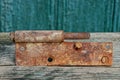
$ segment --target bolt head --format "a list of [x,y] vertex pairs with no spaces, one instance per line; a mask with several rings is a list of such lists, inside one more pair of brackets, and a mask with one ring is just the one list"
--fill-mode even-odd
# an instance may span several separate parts
[[102,63],[108,63],[109,62],[109,58],[107,56],[103,56],[101,60]]
[[80,42],[76,42],[78,43],[75,43],[75,48],[79,49],[82,48],[82,44]]

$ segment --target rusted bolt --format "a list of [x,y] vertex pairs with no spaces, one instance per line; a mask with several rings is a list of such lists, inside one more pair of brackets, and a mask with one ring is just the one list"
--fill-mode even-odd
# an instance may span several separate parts
[[49,57],[48,60],[48,62],[52,62],[53,60],[53,58]]
[[109,58],[107,56],[103,56],[101,60],[102,63],[108,63],[109,62]]
[[82,44],[80,42],[76,42],[74,45],[74,48],[77,50],[81,48],[82,48]]
[[26,49],[23,47],[24,46],[20,47],[20,51],[24,51]]

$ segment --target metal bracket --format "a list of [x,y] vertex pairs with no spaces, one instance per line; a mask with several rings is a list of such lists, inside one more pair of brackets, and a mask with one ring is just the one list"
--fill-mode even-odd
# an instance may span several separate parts
[[[59,66],[57,65],[64,66],[84,66],[108,66],[112,65],[112,51],[113,53],[112,47],[112,43],[110,42],[64,42],[65,36],[64,38],[65,34],[63,32],[55,31],[42,31],[44,32],[38,31],[18,31],[14,33],[14,37],[11,38],[14,38],[16,47],[16,65],[27,66],[36,66],[40,65],[45,66],[43,65],[55,66]],[[88,34],[86,32],[84,35],[88,36]],[[71,36],[73,37],[71,39],[75,37]],[[74,35],[73,33],[71,34]],[[13,36],[13,32],[12,35]],[[77,34],[78,36],[78,33]]]

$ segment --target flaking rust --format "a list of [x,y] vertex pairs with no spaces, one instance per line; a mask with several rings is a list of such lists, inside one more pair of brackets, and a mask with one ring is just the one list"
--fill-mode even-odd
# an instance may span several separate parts
[[90,37],[89,33],[65,33],[62,31],[17,31],[11,33],[10,36],[13,41],[15,41],[16,49],[16,65],[21,66],[111,66],[112,64],[112,60],[113,46],[111,42],[65,42],[64,39],[87,39]]
[[108,66],[112,65],[112,43],[108,42],[101,43],[99,42],[87,42],[89,43],[81,42],[76,42],[78,43],[72,42],[63,42],[61,43],[16,43],[16,64],[22,66],[36,66],[40,65],[43,66],[48,65],[55,66],[59,65],[63,66],[67,65],[71,65],[80,66],[78,65],[85,66],[91,66],[96,65],[94,66],[100,65],[104,65]]
[[41,42],[60,42],[64,41],[63,31],[17,31],[13,34],[15,35],[14,39],[15,37],[15,42],[36,42],[34,43]]
[[19,31],[11,32],[10,34],[11,40],[14,40],[16,42],[36,42],[34,43],[40,42],[38,43],[43,42],[50,42],[48,43],[53,42],[53,43],[57,42],[60,43],[58,42],[63,42],[65,38],[66,39],[87,39],[91,36],[90,35],[89,33],[64,33],[62,30],[58,31],[52,30],[54,31],[45,30],[41,30],[43,31]]

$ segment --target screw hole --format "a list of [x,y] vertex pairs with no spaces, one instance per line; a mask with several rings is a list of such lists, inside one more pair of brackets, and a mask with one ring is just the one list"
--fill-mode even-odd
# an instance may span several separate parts
[[53,60],[53,58],[49,57],[48,60],[48,62],[52,62]]
[[20,47],[20,50],[23,51],[26,49],[24,47]]

